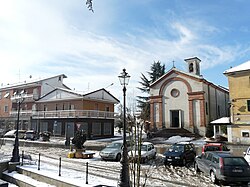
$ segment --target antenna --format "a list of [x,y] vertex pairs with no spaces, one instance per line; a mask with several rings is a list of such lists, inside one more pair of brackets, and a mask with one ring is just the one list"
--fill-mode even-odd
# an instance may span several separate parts
[[105,87],[105,89],[106,89],[111,86],[115,84],[113,83],[111,83],[111,84]]

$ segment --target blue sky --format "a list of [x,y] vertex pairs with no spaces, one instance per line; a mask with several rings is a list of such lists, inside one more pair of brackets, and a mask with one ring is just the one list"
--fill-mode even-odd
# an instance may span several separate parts
[[153,62],[158,60],[165,64],[167,72],[172,66],[172,61],[175,60],[175,66],[182,70],[186,70],[184,59],[195,56],[201,59],[201,73],[207,80],[219,85],[228,87],[227,78],[222,74],[225,70],[250,60],[250,14],[249,10],[250,0],[209,0],[205,1],[191,0],[106,0],[93,0],[94,13],[86,9],[85,0],[37,0],[33,1],[27,0],[16,1],[12,0],[0,0],[0,62],[3,68],[0,75],[0,84],[14,83],[29,79],[30,74],[34,78],[52,76],[63,73],[69,77],[64,82],[68,86],[79,91],[86,91],[104,88],[113,83],[115,84],[107,88],[113,95],[122,101],[122,90],[117,77],[124,67],[131,76],[128,92],[129,99],[140,93],[137,89],[141,73],[146,74]]

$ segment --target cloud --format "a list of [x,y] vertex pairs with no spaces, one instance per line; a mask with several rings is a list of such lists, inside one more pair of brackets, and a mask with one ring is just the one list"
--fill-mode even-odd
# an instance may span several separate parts
[[242,45],[232,46],[227,45],[212,43],[210,39],[216,34],[220,33],[220,29],[194,18],[190,19],[186,19],[177,17],[171,12],[167,11],[167,14],[171,14],[171,18],[168,20],[163,16],[154,16],[154,23],[144,28],[138,27],[134,24],[132,29],[121,31],[108,30],[110,26],[119,20],[119,12],[112,10],[110,4],[101,3],[102,6],[97,5],[95,12],[100,12],[93,14],[88,11],[83,3],[79,4],[80,0],[76,3],[56,1],[24,1],[20,2],[9,0],[0,2],[0,62],[6,64],[5,70],[0,76],[0,83],[10,83],[17,82],[20,75],[21,80],[26,79],[31,75],[39,77],[52,76],[59,74],[64,73],[69,77],[64,81],[69,87],[84,91],[102,88],[114,83],[109,89],[119,98],[122,94],[122,90],[117,77],[124,67],[131,76],[131,80],[127,90],[132,95],[138,95],[139,93],[136,88],[139,86],[140,74],[149,71],[152,63],[158,60],[167,65],[170,65],[174,59],[179,67],[184,67],[184,59],[190,57],[197,56],[203,61],[202,65],[202,69],[212,68],[220,64],[232,62],[239,55],[241,55]]

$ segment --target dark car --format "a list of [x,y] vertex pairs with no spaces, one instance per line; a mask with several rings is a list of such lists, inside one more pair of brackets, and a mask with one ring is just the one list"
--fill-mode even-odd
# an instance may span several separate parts
[[224,143],[212,142],[211,143],[207,143],[204,145],[203,145],[202,149],[202,153],[209,151],[230,151],[230,150]]
[[171,164],[174,165],[181,165],[185,166],[187,162],[191,162],[194,161],[196,154],[195,147],[193,143],[187,142],[180,142],[174,144],[164,153],[165,159],[164,163],[165,165],[166,166]]
[[209,151],[200,155],[195,158],[194,167],[197,172],[201,171],[206,174],[210,176],[211,181],[216,184],[220,183],[219,182],[227,184],[236,183],[242,183],[246,185],[249,183],[250,179],[250,167],[244,157],[236,156],[231,155],[230,152],[219,151],[215,151],[211,152]]

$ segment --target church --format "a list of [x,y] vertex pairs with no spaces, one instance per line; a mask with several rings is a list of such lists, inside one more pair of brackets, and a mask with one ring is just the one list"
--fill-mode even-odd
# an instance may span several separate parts
[[182,128],[205,137],[206,127],[211,121],[225,116],[229,116],[229,108],[228,104],[229,98],[229,93],[228,89],[210,82],[203,78],[200,71],[200,66],[201,60],[196,57],[185,59],[187,66],[187,71],[183,71],[173,67],[166,73],[150,85],[150,130],[160,130],[166,128]]

